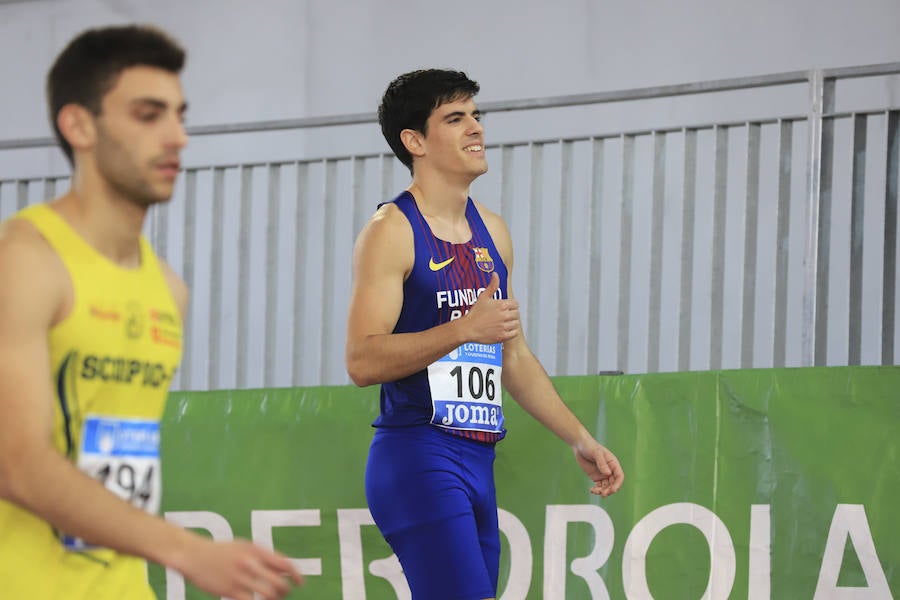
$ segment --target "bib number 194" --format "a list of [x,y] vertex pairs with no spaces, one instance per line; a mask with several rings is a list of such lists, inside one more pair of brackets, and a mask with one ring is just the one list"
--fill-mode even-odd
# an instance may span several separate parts
[[[108,490],[129,503],[150,513],[158,512],[161,496],[160,446],[159,422],[152,420],[103,415],[87,415],[82,428],[77,465],[84,473],[98,480]],[[61,539],[67,549],[77,551],[89,550],[93,547],[83,540],[63,533]]]
[[122,498],[136,506],[145,510],[149,508],[149,504],[153,498],[155,467],[153,463],[141,465],[134,465],[124,462],[113,462],[102,463],[94,475],[104,486],[113,491]]

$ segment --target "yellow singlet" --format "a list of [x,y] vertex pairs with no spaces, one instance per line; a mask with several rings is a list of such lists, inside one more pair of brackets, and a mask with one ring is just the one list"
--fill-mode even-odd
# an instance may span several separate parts
[[[133,270],[118,267],[91,247],[48,205],[39,205],[26,208],[13,217],[31,221],[64,261],[74,287],[74,304],[70,314],[48,333],[55,404],[54,442],[58,450],[82,470],[103,482],[110,491],[151,513],[158,510],[161,493],[159,454],[159,426],[170,382],[182,355],[182,320],[160,266],[148,242],[141,237],[141,267]],[[34,600],[83,599],[88,600],[155,599],[147,581],[145,560],[90,546],[10,503],[0,500],[0,594],[5,598]]]

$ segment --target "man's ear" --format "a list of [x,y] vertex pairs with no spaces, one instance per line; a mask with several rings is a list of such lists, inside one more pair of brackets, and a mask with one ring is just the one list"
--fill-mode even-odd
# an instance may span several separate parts
[[424,143],[424,137],[422,133],[412,129],[403,129],[400,133],[400,139],[409,153],[414,157],[421,157],[425,154]]
[[72,147],[74,151],[88,149],[92,147],[96,139],[96,128],[93,116],[87,108],[77,104],[70,103],[62,107],[57,115],[56,122],[60,132],[66,140]]

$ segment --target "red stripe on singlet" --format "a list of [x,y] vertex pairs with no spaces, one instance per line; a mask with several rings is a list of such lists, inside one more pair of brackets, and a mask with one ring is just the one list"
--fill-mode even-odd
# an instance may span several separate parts
[[[485,246],[476,231],[475,227],[470,225],[473,239],[463,244],[455,244],[437,238],[431,230],[420,211],[416,211],[420,229],[434,259],[439,262],[453,256],[456,263],[434,273],[439,282],[438,289],[453,289],[472,288],[476,290],[487,285],[486,277],[476,266],[472,248]],[[439,428],[438,429],[454,436],[488,444],[494,444],[504,438],[504,433]],[[451,309],[447,306],[439,322],[448,322]]]
[[448,429],[440,428],[443,431],[451,435],[489,444],[494,444],[500,441],[504,436],[504,434],[500,433],[477,431]]
[[[490,274],[482,272],[475,263],[473,247],[487,247],[476,228],[470,224],[473,238],[467,243],[456,246],[457,259],[462,266],[460,273],[460,287],[470,287],[476,290],[486,286],[489,281]],[[495,444],[505,437],[503,433],[466,430],[460,430],[446,429],[449,434],[483,443]]]

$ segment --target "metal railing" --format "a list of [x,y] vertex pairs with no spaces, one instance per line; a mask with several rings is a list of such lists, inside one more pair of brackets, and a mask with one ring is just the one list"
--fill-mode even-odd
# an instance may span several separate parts
[[[652,124],[619,132],[603,118],[583,119],[581,135],[535,136],[488,146],[490,172],[477,181],[471,194],[506,218],[517,252],[512,285],[523,306],[523,324],[529,343],[552,375],[614,371],[637,372],[846,364],[895,364],[899,345],[896,327],[897,198],[900,163],[900,108],[887,104],[835,111],[840,81],[900,75],[900,62],[886,65],[810,71],[622,91],[479,104],[486,113],[549,111],[563,119],[567,110],[706,95],[751,93],[764,88],[807,88],[807,112],[772,110],[768,116],[684,124]],[[187,167],[171,204],[153,210],[147,233],[158,250],[193,287],[184,365],[176,385],[187,390],[346,383],[343,351],[352,241],[378,202],[394,196],[409,181],[405,169],[389,153],[349,153],[345,155],[296,160]],[[193,136],[229,136],[235,133],[334,128],[375,123],[375,114],[361,114],[191,128]],[[66,177],[0,180],[0,217],[62,191]],[[0,141],[0,150],[46,147],[54,142],[43,139]]]

